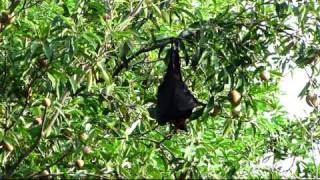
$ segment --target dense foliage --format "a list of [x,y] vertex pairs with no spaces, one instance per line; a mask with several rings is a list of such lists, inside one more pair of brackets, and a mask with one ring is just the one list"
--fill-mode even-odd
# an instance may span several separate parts
[[[273,153],[275,163],[288,157],[302,157],[291,177],[318,177],[319,167],[310,152],[312,145],[318,141],[319,135],[317,108],[305,119],[289,120],[278,101],[279,90],[278,85],[283,71],[297,67],[311,69],[310,77],[301,93],[302,97],[318,88],[317,80],[320,30],[318,21],[320,9],[318,3],[313,1],[299,2],[256,0],[223,1],[189,0],[91,0],[0,0],[0,142],[0,177],[33,177],[50,175],[59,177],[148,178],[282,178],[280,170],[275,167],[262,167],[260,162],[266,153]],[[158,86],[161,82],[166,69],[167,53],[172,42],[178,42],[182,61],[182,72],[185,82],[196,97],[201,102],[188,122],[188,132],[174,132],[169,125],[159,126],[153,116]],[[229,102],[229,92],[235,89],[242,95],[240,106],[234,107]],[[318,106],[317,102],[308,100],[309,105]]]

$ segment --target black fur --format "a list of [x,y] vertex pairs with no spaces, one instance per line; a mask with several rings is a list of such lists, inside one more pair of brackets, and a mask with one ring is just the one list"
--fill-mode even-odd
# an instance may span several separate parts
[[180,61],[178,49],[172,44],[169,57],[169,61],[167,71],[161,84],[158,88],[157,100],[156,115],[157,120],[160,125],[164,125],[169,122],[174,124],[177,129],[186,130],[185,120],[191,116],[193,108],[197,105],[197,101],[195,97],[190,92],[185,84],[182,80],[181,72],[180,67]]

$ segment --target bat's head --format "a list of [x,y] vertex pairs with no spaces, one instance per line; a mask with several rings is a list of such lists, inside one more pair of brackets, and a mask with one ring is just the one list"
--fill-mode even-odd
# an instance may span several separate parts
[[187,131],[186,120],[185,118],[180,118],[174,121],[175,130],[180,130]]

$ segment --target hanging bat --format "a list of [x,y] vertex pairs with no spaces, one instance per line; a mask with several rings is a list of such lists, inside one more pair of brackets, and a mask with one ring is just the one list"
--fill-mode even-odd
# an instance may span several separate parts
[[157,100],[156,113],[156,119],[160,125],[164,125],[168,123],[174,124],[176,131],[178,129],[187,131],[186,123],[186,119],[190,117],[192,113],[193,108],[197,105],[197,101],[195,97],[191,93],[188,89],[185,83],[183,82],[180,67],[180,59],[178,50],[177,46],[172,44],[169,53],[169,60],[166,74],[163,81],[158,88]]

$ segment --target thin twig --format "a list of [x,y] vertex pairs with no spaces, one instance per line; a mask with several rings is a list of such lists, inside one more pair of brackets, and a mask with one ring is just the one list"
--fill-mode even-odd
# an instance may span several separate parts
[[144,132],[140,133],[134,133],[131,135],[135,136],[139,135],[141,137],[156,129],[159,125],[156,125],[156,126]]
[[56,165],[62,161],[69,153],[73,151],[73,147],[72,146],[66,151],[65,152],[62,156],[52,163],[45,168],[39,171],[40,172],[33,173],[27,176],[27,180],[28,179],[32,178],[38,175],[43,171],[45,170],[49,170],[52,166]]
[[[24,90],[25,94],[25,99],[24,104],[22,109],[18,115],[17,117],[19,118],[19,117],[23,115],[23,113],[26,109],[28,107],[31,94],[30,92],[33,85],[39,76],[35,75],[35,76],[27,86]],[[17,122],[17,120],[13,122],[12,122],[10,126],[6,127],[5,126],[4,130],[5,135]],[[37,71],[33,71],[36,73],[37,73]],[[7,124],[5,125],[7,126]]]

